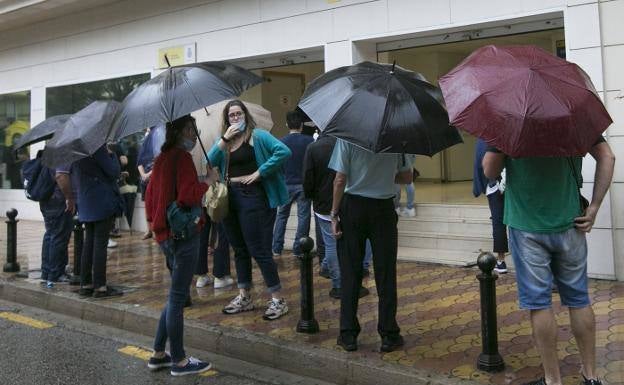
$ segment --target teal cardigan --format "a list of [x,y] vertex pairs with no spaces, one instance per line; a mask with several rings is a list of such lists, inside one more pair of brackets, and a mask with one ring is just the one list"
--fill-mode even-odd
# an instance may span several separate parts
[[[250,144],[254,149],[255,157],[263,186],[267,195],[270,207],[275,208],[286,203],[289,198],[282,169],[283,164],[292,154],[289,148],[279,140],[265,130],[256,128],[252,132],[252,136],[250,140]],[[225,178],[225,153],[218,146],[218,140],[208,153],[208,157],[212,165],[219,168],[222,178]]]

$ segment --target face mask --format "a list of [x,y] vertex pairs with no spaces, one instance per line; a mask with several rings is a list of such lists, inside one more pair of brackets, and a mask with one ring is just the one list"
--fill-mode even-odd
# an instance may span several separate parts
[[183,148],[188,152],[190,152],[195,146],[195,141],[187,138],[184,138],[183,141]]
[[246,128],[246,124],[244,120],[243,120],[238,123],[238,129],[240,133],[244,132]]

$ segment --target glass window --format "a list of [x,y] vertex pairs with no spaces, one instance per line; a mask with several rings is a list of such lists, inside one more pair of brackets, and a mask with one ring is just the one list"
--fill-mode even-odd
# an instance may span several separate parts
[[[121,102],[133,89],[151,78],[149,74],[140,74],[131,76],[70,85],[46,88],[46,118],[57,115],[74,113],[97,100],[115,100]],[[125,183],[137,185],[139,181],[139,175],[136,164],[138,149],[138,144],[144,135],[139,133],[135,136],[126,138],[114,147],[115,152],[119,155],[122,162],[122,170],[127,172],[120,183]]]
[[29,158],[28,148],[25,148],[17,153],[13,152],[13,145],[30,127],[30,91],[13,93],[0,95],[0,188],[7,189],[22,189],[20,169],[23,162]]

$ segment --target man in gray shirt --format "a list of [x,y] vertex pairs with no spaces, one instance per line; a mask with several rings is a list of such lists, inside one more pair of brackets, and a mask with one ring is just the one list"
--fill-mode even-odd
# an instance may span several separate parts
[[330,214],[334,236],[338,239],[337,246],[342,288],[340,324],[340,334],[336,342],[347,351],[357,350],[357,337],[360,331],[360,326],[357,318],[358,296],[363,276],[362,262],[364,258],[366,239],[370,239],[373,253],[373,263],[377,290],[379,298],[378,317],[378,331],[382,339],[380,350],[384,352],[393,351],[404,344],[396,319],[397,305],[396,263],[397,257],[397,216],[394,209],[395,183],[404,184],[412,182],[412,164],[401,154],[376,154],[339,139],[336,144],[328,167],[336,171],[333,188],[333,200]]

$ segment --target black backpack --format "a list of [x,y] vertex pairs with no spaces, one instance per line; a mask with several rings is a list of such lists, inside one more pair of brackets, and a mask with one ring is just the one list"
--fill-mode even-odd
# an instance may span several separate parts
[[41,158],[37,156],[37,158],[26,161],[22,166],[21,170],[23,187],[24,187],[26,197],[31,200],[39,202],[40,201],[44,201],[50,198],[54,192],[56,184],[55,180],[50,169],[41,163]]

